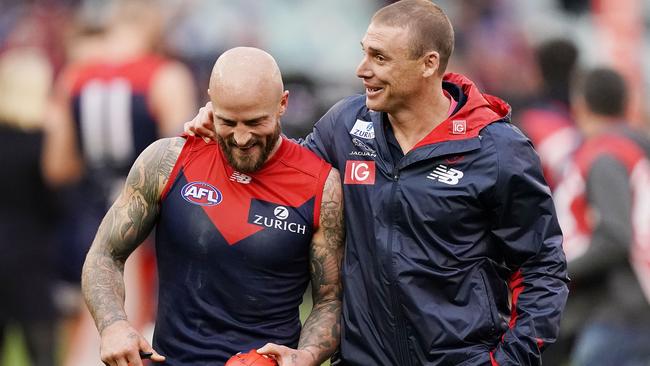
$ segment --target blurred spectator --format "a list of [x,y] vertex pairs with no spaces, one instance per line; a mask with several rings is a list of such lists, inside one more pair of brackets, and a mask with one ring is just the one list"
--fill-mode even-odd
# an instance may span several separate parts
[[[523,109],[515,119],[521,128],[531,140],[540,157],[545,177],[551,189],[555,189],[575,150],[580,142],[581,135],[572,118],[570,108],[570,83],[577,69],[578,51],[573,42],[562,38],[543,41],[535,50],[536,62],[541,81],[538,96],[529,107]],[[586,312],[583,305],[591,300],[591,293],[582,294],[575,284],[570,284],[571,291],[565,308],[559,336],[555,344],[542,354],[544,364],[555,365],[562,365],[568,362],[576,332],[584,324]]]
[[583,309],[588,317],[584,328],[580,330],[572,357],[572,364],[577,366],[622,365],[647,365],[650,361],[650,296],[644,296],[642,285],[649,291],[650,271],[650,210],[650,164],[649,160],[650,144],[641,134],[628,128],[624,119],[628,91],[622,76],[610,69],[594,69],[576,83],[573,105],[576,121],[586,139],[577,151],[571,168],[557,189],[556,203],[565,238],[564,244],[573,283],[583,297],[588,291],[591,295]]
[[54,366],[56,313],[52,295],[51,280],[53,276],[51,239],[53,212],[50,194],[46,188],[42,173],[42,158],[45,154],[43,124],[52,76],[52,69],[43,53],[31,48],[15,48],[0,55],[0,169],[7,175],[0,182],[1,199],[0,206],[0,351],[8,328],[17,325],[22,332],[32,366]]
[[[295,75],[297,82],[287,89],[293,94],[295,88],[297,98],[312,97],[318,102],[318,110],[324,112],[343,95],[363,91],[353,75],[360,51],[359,42],[342,42],[343,39],[360,40],[366,29],[366,20],[386,1],[372,0],[353,0],[305,1],[283,0],[266,1],[248,0],[165,0],[173,15],[166,29],[168,49],[190,65],[199,85],[207,85],[213,63],[223,50],[238,46],[252,46],[262,48],[274,55],[281,66],[283,75]],[[311,130],[314,120],[301,120],[296,127],[297,131]],[[202,88],[199,95],[207,102],[207,95]],[[291,109],[300,108],[292,98]],[[308,90],[314,93],[310,96],[302,93]],[[305,104],[304,110],[313,107]],[[307,84],[299,84],[303,79]],[[317,111],[316,117],[323,115]]]
[[59,72],[65,61],[63,42],[63,37],[67,27],[70,13],[78,1],[70,0],[24,1],[2,0],[0,4],[0,51],[16,47],[27,47],[38,48],[44,53],[52,67],[55,75]]
[[316,82],[306,74],[301,73],[297,74],[288,74],[283,78],[285,89],[290,92],[291,108],[288,108],[282,119],[282,129],[284,134],[291,138],[299,138],[305,136],[311,131],[313,127],[311,123],[318,120],[327,110],[318,97],[318,87]]
[[487,92],[509,101],[515,111],[534,93],[535,81],[533,77],[534,73],[533,54],[528,41],[518,27],[516,16],[510,3],[503,0],[462,0],[449,3],[457,8],[451,14],[453,23],[462,25],[456,28],[456,49],[450,63],[451,71],[458,71],[468,75]]
[[521,128],[532,141],[541,159],[545,177],[550,187],[554,188],[571,154],[579,142],[579,133],[570,115],[569,96],[569,84],[577,65],[578,51],[576,47],[571,41],[563,39],[554,39],[542,43],[536,50],[536,62],[541,79],[541,84],[539,95],[530,107],[523,109],[514,120],[519,123]]
[[[135,159],[147,146],[160,137],[178,135],[182,130],[182,123],[192,116],[196,108],[195,88],[191,74],[185,66],[158,53],[163,21],[159,2],[154,0],[115,0],[102,2],[90,1],[80,10],[79,27],[70,40],[69,54],[73,59],[57,81],[54,102],[50,115],[50,125],[57,126],[58,136],[69,147],[58,152],[50,170],[51,180],[61,185],[65,214],[60,235],[62,278],[77,290],[83,261],[101,220],[115,196]],[[153,318],[153,255],[151,246],[143,246],[134,254],[127,265],[125,277],[129,294],[126,309],[136,327],[145,327]],[[100,364],[96,352],[98,338],[92,322],[85,310],[73,329],[69,350],[65,356],[67,364],[76,365]]]

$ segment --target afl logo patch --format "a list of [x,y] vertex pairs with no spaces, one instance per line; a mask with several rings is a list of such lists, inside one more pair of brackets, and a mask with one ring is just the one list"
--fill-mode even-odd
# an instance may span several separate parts
[[222,200],[223,197],[221,192],[213,186],[204,182],[189,182],[182,188],[181,193],[182,197],[187,201],[194,204],[204,206],[211,206],[219,204]]

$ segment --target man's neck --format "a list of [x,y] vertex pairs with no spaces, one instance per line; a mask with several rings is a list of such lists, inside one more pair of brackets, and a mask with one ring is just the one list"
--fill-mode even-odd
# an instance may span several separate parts
[[623,121],[623,117],[608,116],[604,116],[595,114],[591,114],[589,118],[588,123],[584,124],[581,128],[584,134],[589,138],[591,138],[599,135],[615,126],[622,124],[621,121]]
[[275,144],[266,161],[267,162],[276,154],[280,147],[282,143],[282,139],[283,141],[282,135],[280,135],[275,143]]
[[447,118],[451,102],[443,93],[442,89],[440,89],[428,98],[417,98],[413,104],[401,109],[395,113],[388,113],[388,118],[391,124],[395,136],[404,154],[408,153],[415,145]]

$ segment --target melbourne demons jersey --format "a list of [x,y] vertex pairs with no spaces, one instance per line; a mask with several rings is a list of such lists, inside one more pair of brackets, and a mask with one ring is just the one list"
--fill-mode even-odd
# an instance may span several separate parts
[[235,353],[261,347],[268,341],[296,348],[300,332],[299,307],[310,278],[309,263],[311,238],[318,225],[323,187],[331,166],[306,149],[286,139],[260,171],[248,174],[237,172],[228,164],[219,145],[213,142],[207,144],[199,138],[188,137],[163,193],[156,237],[160,289],[154,344],[156,350],[167,357],[166,365],[221,365]]
[[114,64],[97,62],[84,64],[72,67],[69,71],[72,108],[80,150],[89,169],[104,169],[113,170],[116,175],[125,176],[138,155],[150,144],[159,137],[155,116],[149,105],[148,96],[151,83],[156,74],[167,61],[155,55],[147,55],[129,62]]
[[625,166],[629,178],[629,182],[632,194],[632,210],[631,215],[633,234],[633,242],[630,248],[630,263],[649,302],[650,300],[650,163],[643,149],[632,139],[622,134],[607,133],[590,140],[585,143],[577,150],[571,166],[566,176],[558,187],[555,195],[558,215],[564,236],[563,246],[569,262],[583,255],[589,247],[594,227],[593,213],[587,198],[587,178],[592,167],[599,157],[606,156],[611,156]]

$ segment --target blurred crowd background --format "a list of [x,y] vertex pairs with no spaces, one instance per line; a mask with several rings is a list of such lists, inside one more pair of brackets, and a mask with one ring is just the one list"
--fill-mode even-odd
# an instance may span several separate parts
[[[102,217],[137,154],[155,138],[180,134],[182,127],[208,99],[206,90],[212,65],[221,52],[237,45],[257,46],[268,51],[278,60],[290,97],[289,109],[282,121],[285,134],[291,137],[303,137],[327,109],[344,96],[364,91],[354,72],[362,54],[359,43],[374,11],[392,1],[367,0],[0,0],[0,175],[0,322],[0,365],[99,365],[97,336],[79,295],[79,276],[84,257]],[[583,71],[604,66],[623,76],[626,101],[624,113],[616,117],[645,139],[650,116],[647,101],[650,94],[650,1],[640,0],[438,0],[438,4],[449,14],[456,33],[456,46],[448,71],[467,74],[483,91],[501,97],[513,107],[513,120],[532,138],[544,163],[548,181],[555,190],[563,179],[563,167],[583,139],[572,104],[572,80]],[[127,268],[127,309],[133,322],[149,334],[155,303],[155,269],[152,245],[148,242],[130,258]],[[565,314],[561,341],[547,351],[547,365],[567,365],[574,341],[589,321],[593,298]],[[637,297],[637,287],[622,296]],[[597,278],[607,278],[606,269]]]

